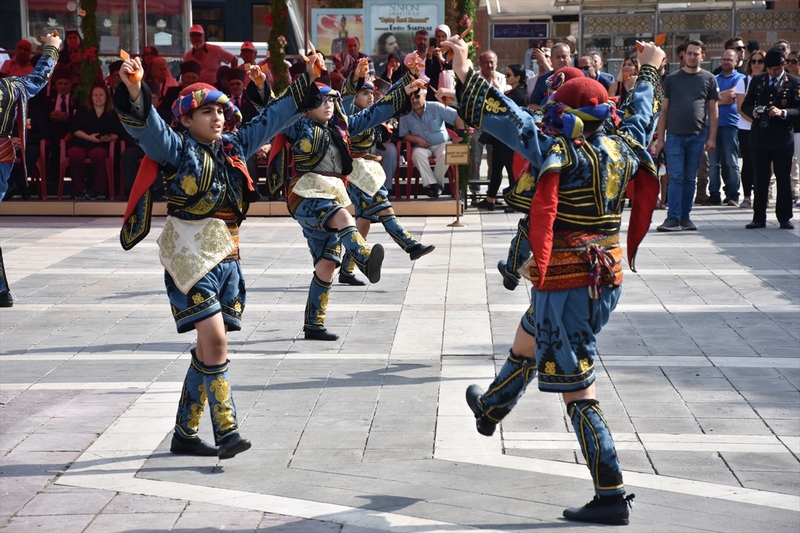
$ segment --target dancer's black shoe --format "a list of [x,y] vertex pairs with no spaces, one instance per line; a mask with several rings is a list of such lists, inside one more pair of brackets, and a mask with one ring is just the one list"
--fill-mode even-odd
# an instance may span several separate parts
[[476,428],[479,433],[485,436],[492,436],[496,428],[497,423],[485,416],[477,400],[485,393],[478,385],[473,384],[468,387],[466,391],[466,400],[476,419]]
[[614,497],[603,497],[595,496],[594,499],[582,507],[578,508],[569,508],[563,511],[564,518],[574,521],[598,523],[614,525],[629,525],[630,510],[633,506],[634,493],[627,496],[621,495]]

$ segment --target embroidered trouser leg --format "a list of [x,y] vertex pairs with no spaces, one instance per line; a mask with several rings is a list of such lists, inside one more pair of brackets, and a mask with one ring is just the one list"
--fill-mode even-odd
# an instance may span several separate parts
[[570,417],[585,460],[593,479],[595,491],[599,496],[611,496],[620,495],[625,493],[621,469],[615,448],[614,442],[597,400],[589,399],[571,402],[566,406]]
[[192,359],[184,379],[183,387],[176,417],[175,432],[182,437],[189,439],[196,439],[200,422],[202,418],[207,397],[204,375],[200,368],[202,364],[196,359],[196,351],[192,349]]
[[535,378],[537,373],[535,360],[516,356],[510,351],[509,356],[484,395],[477,399],[485,417],[499,423],[513,408],[524,393],[528,384]]
[[517,231],[512,239],[509,247],[505,270],[506,274],[518,282],[520,281],[519,269],[530,256],[531,252],[530,244],[528,235],[529,227],[529,218],[526,216],[519,220]]
[[305,310],[304,323],[304,329],[311,330],[325,330],[324,324],[329,295],[332,284],[324,282],[314,273],[309,291],[308,298]]
[[202,373],[208,402],[211,410],[213,431],[216,445],[219,445],[224,438],[239,431],[236,410],[228,377],[228,361],[220,365],[207,366],[197,361],[197,369]]
[[389,214],[391,215],[380,216],[379,219],[386,231],[392,238],[404,251],[408,252],[410,248],[419,244],[402,225],[394,214]]
[[360,234],[355,226],[350,226],[339,231],[338,236],[347,253],[353,260],[360,270],[366,274],[364,271],[371,253],[371,247]]

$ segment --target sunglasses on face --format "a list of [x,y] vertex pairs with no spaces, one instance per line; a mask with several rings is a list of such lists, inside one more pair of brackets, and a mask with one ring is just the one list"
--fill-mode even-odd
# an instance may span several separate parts
[[749,62],[752,64],[763,64],[764,62],[764,60],[762,59],[754,59]]
[[740,51],[745,50],[746,50],[746,47],[744,46],[737,46],[739,47],[735,47],[735,49]]
[[591,67],[589,66],[578,66],[577,68],[581,70],[586,71]]
[[798,64],[799,59],[789,59],[785,62],[792,64]]

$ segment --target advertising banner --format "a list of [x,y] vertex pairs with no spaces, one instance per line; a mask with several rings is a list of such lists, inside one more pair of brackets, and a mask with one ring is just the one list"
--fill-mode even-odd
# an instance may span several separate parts
[[402,57],[415,50],[414,41],[414,36],[417,30],[426,28],[430,37],[434,37],[435,26],[445,23],[444,0],[412,1],[364,0],[364,37],[361,48],[362,52],[375,56],[385,56],[391,53],[396,53]]
[[[311,36],[312,42],[326,57],[332,54],[340,52],[346,52],[346,41],[348,37],[357,37],[362,44],[364,40],[363,9],[312,9],[311,24]],[[360,50],[365,51],[363,43]]]

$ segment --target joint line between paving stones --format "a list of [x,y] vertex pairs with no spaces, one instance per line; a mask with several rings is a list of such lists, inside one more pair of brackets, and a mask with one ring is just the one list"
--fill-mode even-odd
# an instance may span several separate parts
[[291,465],[294,457],[300,445],[300,443],[307,428],[311,418],[314,413],[322,394],[329,379],[331,375],[331,371],[329,371],[321,388],[316,398],[314,403],[311,408],[309,414],[301,432],[298,437],[297,442],[295,446],[292,451],[292,455],[289,460],[287,464],[287,468],[291,468]]

